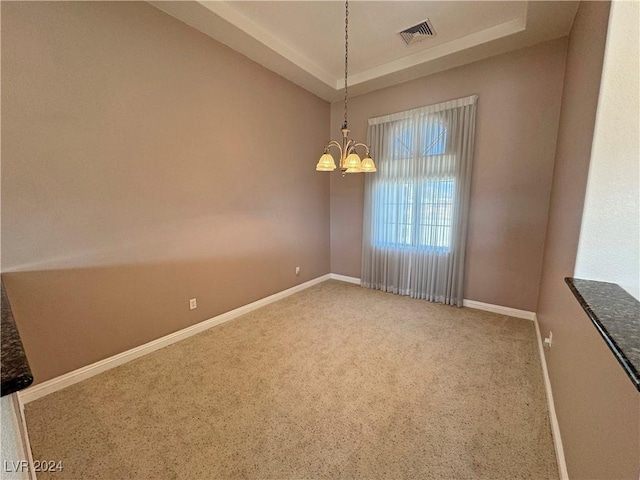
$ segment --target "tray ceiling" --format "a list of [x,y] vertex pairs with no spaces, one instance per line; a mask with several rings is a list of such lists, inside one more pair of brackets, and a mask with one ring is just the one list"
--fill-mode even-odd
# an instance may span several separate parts
[[[562,37],[569,33],[579,2],[531,1],[352,1],[349,6],[349,94],[357,95],[551,39]],[[340,1],[149,1],[155,6],[328,101],[340,100],[344,86],[344,3]],[[413,45],[406,45],[398,32],[428,19],[437,34]]]

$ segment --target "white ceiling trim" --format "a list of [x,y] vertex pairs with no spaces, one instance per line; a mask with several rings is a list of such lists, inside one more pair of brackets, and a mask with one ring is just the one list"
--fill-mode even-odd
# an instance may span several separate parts
[[[526,29],[526,17],[516,19],[451,41],[426,50],[419,51],[413,54],[359,73],[349,76],[349,84],[354,86],[411,68],[450,55],[511,35],[522,32]],[[340,79],[335,86],[339,90],[344,88],[344,79]]]
[[[479,45],[526,30],[526,8],[523,17],[482,30],[427,50],[423,50],[407,56],[349,76],[349,84],[353,86],[391,74]],[[310,61],[302,54],[265,30],[234,8],[228,3],[220,1],[204,1],[199,3],[212,12],[228,22],[239,30],[245,33],[299,67],[335,90],[342,90],[345,85],[344,78],[334,79],[329,73]]]
[[326,81],[319,78],[264,44],[227,21],[199,2],[193,1],[172,1],[152,0],[148,3],[221,43],[229,47],[268,69],[281,75],[294,83],[328,101],[335,101],[339,96],[331,80]]
[[219,16],[241,31],[248,35],[304,70],[329,86],[333,88],[337,88],[335,79],[327,72],[310,61],[296,50],[283,42],[240,13],[226,2],[218,1],[213,2],[207,1],[205,2],[197,2],[215,14]]
[[[413,53],[360,72],[350,72],[349,79],[350,91],[354,96],[483,59],[495,55],[567,35],[571,27],[579,2],[541,1],[527,1],[526,6],[517,18]],[[172,1],[150,0],[150,4],[220,42],[305,89],[330,102],[340,101],[344,90],[344,79],[331,74],[297,49],[278,38],[278,31],[268,31],[234,7],[231,1]]]

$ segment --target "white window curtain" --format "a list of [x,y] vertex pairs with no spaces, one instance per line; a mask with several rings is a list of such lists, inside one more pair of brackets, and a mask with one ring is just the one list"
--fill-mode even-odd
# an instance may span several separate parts
[[468,97],[369,120],[368,141],[379,172],[366,176],[362,269],[361,276],[362,286],[447,304],[462,306],[464,265],[475,127],[475,120],[478,95]]

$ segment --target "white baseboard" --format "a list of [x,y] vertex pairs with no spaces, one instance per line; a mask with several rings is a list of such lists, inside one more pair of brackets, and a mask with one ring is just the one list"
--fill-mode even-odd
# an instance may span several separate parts
[[279,300],[317,284],[332,278],[330,273],[301,284],[222,314],[121,353],[28,388],[18,392],[21,402],[25,404],[79,382],[162,348],[245,314]]
[[[360,285],[359,278],[330,273],[235,309],[155,340],[73,371],[18,392],[21,402],[25,404],[101,373],[201,332],[250,312],[256,309],[274,302],[329,279],[333,279]],[[464,300],[464,306],[525,319],[534,320],[535,313],[468,300]]]
[[[23,405],[108,370],[209,329],[298,292],[329,279],[333,279],[360,285],[359,278],[330,273],[322,276],[209,319],[116,355],[18,392],[17,396],[18,408],[25,426]],[[538,322],[535,313],[516,309],[469,300],[463,300],[463,306],[534,321],[538,344],[553,438],[559,472],[560,480],[569,480],[563,446],[559,429],[543,345]],[[24,431],[29,453],[31,453],[28,436]]]
[[347,276],[331,273],[330,276],[331,279],[337,280],[345,282],[352,283],[360,285],[361,283],[361,279],[359,278]]
[[518,318],[534,321],[536,313],[528,311],[516,309],[509,307],[502,306],[464,299],[463,302],[463,306],[465,307],[482,310]]
[[[472,308],[504,315],[533,321],[535,317],[535,312],[526,311],[503,306],[485,303],[472,300],[463,299],[463,306],[465,307]],[[352,277],[331,273],[330,275],[331,279],[352,283],[360,285],[362,280],[360,278]]]
[[36,480],[36,474],[34,466],[34,461],[31,448],[24,411],[24,405],[19,395],[17,393],[16,395],[12,395],[15,409],[17,413],[19,422],[19,433],[23,448],[23,450],[26,454],[29,467],[28,474],[28,478],[31,480]]
[[546,357],[541,336],[538,320],[534,315],[534,321],[538,346],[542,370],[549,414],[552,434],[558,467],[559,476],[560,480],[569,480],[569,479],[559,425],[557,418],[550,380],[546,362]]

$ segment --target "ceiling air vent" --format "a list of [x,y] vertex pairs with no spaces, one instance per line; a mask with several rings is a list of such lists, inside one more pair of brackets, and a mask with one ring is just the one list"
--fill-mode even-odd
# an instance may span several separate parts
[[407,45],[412,45],[432,36],[436,34],[431,23],[429,19],[427,19],[422,22],[418,24],[408,28],[398,33]]

